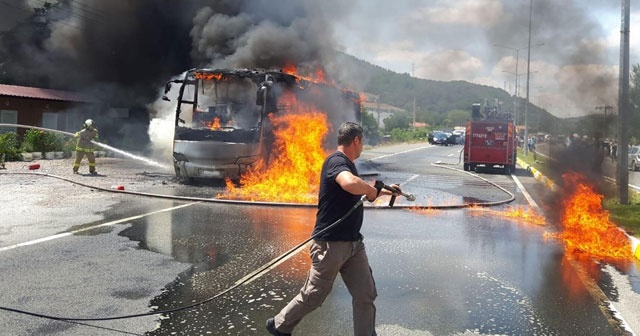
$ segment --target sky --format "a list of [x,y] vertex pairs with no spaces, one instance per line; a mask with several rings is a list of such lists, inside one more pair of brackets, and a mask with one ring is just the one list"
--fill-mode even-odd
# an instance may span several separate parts
[[[56,13],[61,17],[51,26],[52,31],[42,50],[36,52],[25,38],[19,54],[30,62],[23,72],[47,73],[52,84],[79,83],[87,87],[107,84],[116,88],[111,90],[132,96],[130,89],[168,80],[169,74],[178,75],[192,66],[281,68],[290,64],[308,67],[310,73],[320,64],[340,83],[367,82],[367,74],[351,73],[349,68],[337,63],[330,50],[336,49],[392,71],[410,74],[418,78],[443,81],[464,81],[500,88],[515,95],[517,78],[518,97],[526,97],[529,17],[531,13],[531,50],[529,77],[529,100],[559,117],[573,117],[603,112],[596,106],[617,106],[620,51],[621,1],[601,0],[533,0],[530,12],[530,0],[322,0],[195,0],[183,1],[161,0],[67,0],[71,7]],[[42,6],[46,0],[0,0],[0,32],[18,24],[31,14],[30,8]],[[640,28],[640,8],[635,1],[631,7],[631,38],[630,65],[640,64],[640,38],[635,36]]]
[[[397,0],[392,2],[381,0],[360,0],[348,16],[341,19],[335,26],[336,37],[341,48],[347,53],[369,62],[399,73],[408,73],[419,78],[446,81],[461,80],[501,88],[514,95],[516,77],[518,80],[518,95],[526,98],[527,60],[530,4],[529,0]],[[571,117],[601,112],[594,107],[606,105],[617,106],[619,65],[620,59],[621,1],[591,0],[534,0],[531,12],[531,33],[529,96],[531,102],[560,117]],[[630,61],[631,65],[640,63],[640,39],[635,34],[640,30],[640,9],[631,1],[631,42]]]

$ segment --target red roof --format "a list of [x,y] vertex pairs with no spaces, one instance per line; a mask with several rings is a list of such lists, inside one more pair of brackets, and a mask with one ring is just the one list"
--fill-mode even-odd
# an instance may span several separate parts
[[0,96],[7,96],[39,99],[60,101],[79,102],[92,102],[94,101],[75,92],[58,90],[46,89],[33,87],[29,87],[10,85],[0,84]]

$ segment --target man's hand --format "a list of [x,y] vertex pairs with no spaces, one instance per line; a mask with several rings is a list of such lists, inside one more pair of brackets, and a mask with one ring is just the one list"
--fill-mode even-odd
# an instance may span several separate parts
[[388,186],[395,190],[388,190],[387,188],[383,188],[381,194],[395,196],[400,196],[402,193],[402,191],[399,185],[395,184],[391,184],[393,185]]

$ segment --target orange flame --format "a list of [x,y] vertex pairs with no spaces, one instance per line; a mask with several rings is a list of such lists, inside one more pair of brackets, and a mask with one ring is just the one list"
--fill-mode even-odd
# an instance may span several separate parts
[[222,197],[235,198],[256,201],[268,201],[302,203],[316,203],[319,186],[319,174],[326,154],[321,146],[329,129],[327,116],[310,107],[297,104],[297,111],[301,113],[278,116],[269,115],[270,120],[274,127],[275,138],[274,151],[268,169],[264,170],[264,161],[241,176],[240,182],[242,188],[235,187],[231,182],[227,181],[228,194]]
[[289,65],[285,65],[282,69],[282,73],[283,72],[287,74],[295,75],[297,70],[296,66],[292,64],[287,64]]
[[545,225],[546,221],[544,217],[531,208],[526,209],[523,207],[509,207],[502,211],[498,211],[485,208],[477,206],[472,206],[474,207],[469,207],[470,213],[484,214],[488,214],[499,217],[504,218],[517,220],[519,222],[524,222],[532,224],[541,225]]
[[327,79],[324,70],[320,68],[316,68],[311,74],[305,75],[298,73],[298,68],[292,64],[287,64],[280,70],[284,73],[296,76],[298,81],[302,79],[310,82],[317,83],[327,83]]
[[195,77],[196,79],[211,80],[220,80],[223,78],[223,74],[221,73],[207,73],[197,72],[195,73]]
[[527,208],[527,209],[518,206],[514,208],[510,207],[501,212],[501,216],[514,219],[521,220],[528,223],[539,225],[545,225],[546,221],[544,217],[537,212],[532,208]]
[[210,122],[202,121],[203,124],[208,128],[212,130],[217,130],[221,128],[220,118],[216,117],[214,117],[214,120]]
[[633,257],[631,251],[630,242],[626,235],[613,223],[609,219],[609,212],[602,208],[602,195],[596,193],[584,176],[576,173],[563,174],[564,184],[575,187],[563,202],[563,209],[562,218],[563,232],[546,235],[562,239],[568,251],[573,252],[580,252],[599,257],[610,258],[629,259]]

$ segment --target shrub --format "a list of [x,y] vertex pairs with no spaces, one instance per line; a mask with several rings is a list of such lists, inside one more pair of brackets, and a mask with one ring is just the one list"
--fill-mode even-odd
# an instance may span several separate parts
[[8,132],[6,133],[0,134],[0,155],[4,155],[4,161],[16,161],[21,160],[19,147],[18,136],[16,132]]
[[77,140],[74,138],[67,138],[62,144],[62,151],[64,151],[66,153],[71,153],[75,151],[77,143]]
[[39,130],[29,129],[26,133],[24,137],[23,142],[21,147],[24,152],[40,152],[42,153],[47,152],[58,151],[62,151],[64,141],[62,136],[51,132],[47,132]]

